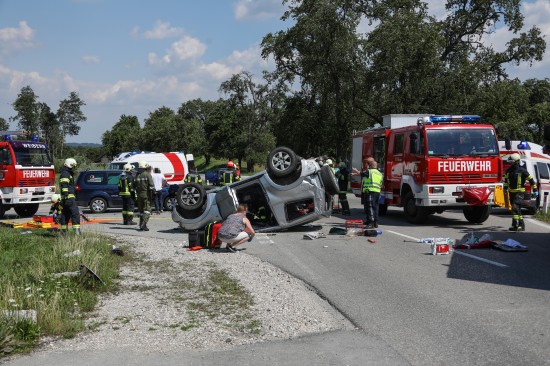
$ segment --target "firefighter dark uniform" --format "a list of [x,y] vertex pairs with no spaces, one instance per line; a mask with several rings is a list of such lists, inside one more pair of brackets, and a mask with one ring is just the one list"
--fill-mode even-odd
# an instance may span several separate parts
[[202,180],[200,174],[192,173],[190,173],[185,177],[184,182],[189,183],[191,182],[194,183],[202,184]]
[[362,196],[364,204],[364,207],[367,218],[366,223],[367,227],[378,227],[379,200],[383,179],[383,175],[376,167],[376,162],[372,161],[370,168],[361,173],[362,181]]
[[60,199],[58,197],[55,203],[53,197],[52,199],[52,204],[49,211],[49,215],[52,216],[55,223],[59,224],[61,217],[63,209],[63,207]]
[[149,166],[144,162],[140,162],[138,173],[135,178],[135,188],[137,196],[138,210],[140,215],[139,230],[142,231],[149,231],[147,224],[151,214],[151,199],[155,191],[154,183],[151,175],[148,170]]
[[76,160],[72,158],[66,159],[60,175],[59,184],[61,192],[62,213],[60,223],[60,227],[62,234],[67,233],[69,220],[71,221],[72,227],[78,235],[80,232],[80,212],[76,203],[74,175],[74,169],[77,165]]
[[125,225],[136,225],[137,223],[133,221],[134,210],[135,208],[134,201],[136,198],[136,194],[134,186],[134,178],[131,172],[131,167],[129,168],[125,167],[125,171],[121,174],[120,179],[118,184],[119,194],[121,196],[123,205],[122,209],[123,223]]
[[346,193],[348,189],[349,179],[349,172],[344,162],[341,162],[339,168],[336,173],[336,176],[338,180],[339,192],[338,197],[340,203],[342,207],[342,215],[350,215],[350,211],[349,204]]
[[236,181],[240,180],[240,178],[237,174],[237,172],[233,169],[235,168],[230,168],[227,170],[222,172],[221,176],[220,177],[220,185],[224,186],[225,185],[230,184]]
[[525,194],[525,183],[529,180],[534,196],[538,195],[537,185],[532,177],[524,166],[522,166],[519,154],[515,153],[510,156],[509,161],[514,162],[507,170],[504,177],[504,191],[508,190],[512,213],[512,226],[508,229],[511,231],[525,231],[525,224],[521,213],[521,209]]

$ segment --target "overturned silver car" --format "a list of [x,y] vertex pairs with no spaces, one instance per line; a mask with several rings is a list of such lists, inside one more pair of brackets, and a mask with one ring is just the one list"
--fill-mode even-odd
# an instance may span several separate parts
[[339,192],[336,178],[330,166],[320,166],[319,159],[304,159],[295,154],[293,150],[285,147],[279,147],[271,151],[268,158],[266,170],[226,186],[206,191],[200,183],[183,183],[176,194],[177,203],[172,210],[172,219],[186,230],[201,229],[210,222],[223,220],[237,209],[239,204],[246,204],[248,208],[247,216],[257,232],[265,232],[276,231],[313,222],[324,216],[329,217],[332,212],[332,197]]

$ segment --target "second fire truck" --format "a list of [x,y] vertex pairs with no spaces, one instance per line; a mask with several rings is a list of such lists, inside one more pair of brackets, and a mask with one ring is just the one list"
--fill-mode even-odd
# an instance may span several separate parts
[[[461,209],[468,221],[474,223],[482,223],[489,217],[493,203],[493,194],[495,186],[502,185],[503,165],[499,154],[497,133],[492,125],[482,124],[479,116],[471,115],[456,116],[416,115],[389,115],[383,117],[383,126],[353,133],[352,166],[363,171],[365,159],[371,156],[375,159],[384,176],[380,202],[380,214],[385,214],[389,205],[402,207],[409,222],[419,224],[426,222],[430,215],[450,209]],[[464,196],[473,189],[486,192],[486,196],[475,202]],[[361,180],[359,176],[352,176],[351,187],[356,196],[361,196]]]

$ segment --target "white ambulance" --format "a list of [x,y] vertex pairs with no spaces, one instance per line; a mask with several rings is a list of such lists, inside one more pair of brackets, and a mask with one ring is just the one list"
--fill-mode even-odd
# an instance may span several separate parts
[[529,213],[533,214],[540,209],[546,210],[550,204],[550,155],[543,152],[543,147],[535,143],[524,141],[512,140],[507,149],[506,141],[499,141],[499,146],[500,154],[502,158],[505,172],[511,164],[508,160],[511,154],[518,153],[521,158],[521,162],[526,168],[535,181],[539,191],[539,196],[536,198],[531,196],[531,188],[527,182],[526,187],[526,195],[525,199],[529,201],[529,206],[526,207]]
[[133,152],[124,152],[117,155],[109,164],[107,169],[112,170],[123,170],[123,166],[128,163],[132,164],[137,171],[139,161],[145,161],[153,168],[159,168],[169,184],[179,184],[184,183],[185,176],[189,173],[189,168],[194,168],[194,159],[192,154],[186,154],[182,152],[166,152],[162,153],[139,151],[135,151]]

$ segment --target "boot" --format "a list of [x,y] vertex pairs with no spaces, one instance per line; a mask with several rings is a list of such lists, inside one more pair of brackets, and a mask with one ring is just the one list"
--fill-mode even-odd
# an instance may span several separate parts
[[378,224],[376,220],[375,222],[374,220],[373,225],[374,228],[378,228]]
[[136,225],[137,223],[133,221],[133,215],[127,215],[127,225]]
[[123,218],[123,225],[128,225],[128,215],[126,214],[122,214]]
[[144,222],[143,218],[144,217],[140,216],[139,226],[138,230],[141,231],[143,230]]
[[518,221],[517,219],[513,219],[512,224],[512,226],[507,230],[512,231],[517,231],[518,229]]
[[525,231],[525,224],[523,219],[519,219],[518,222],[518,226],[517,231]]

